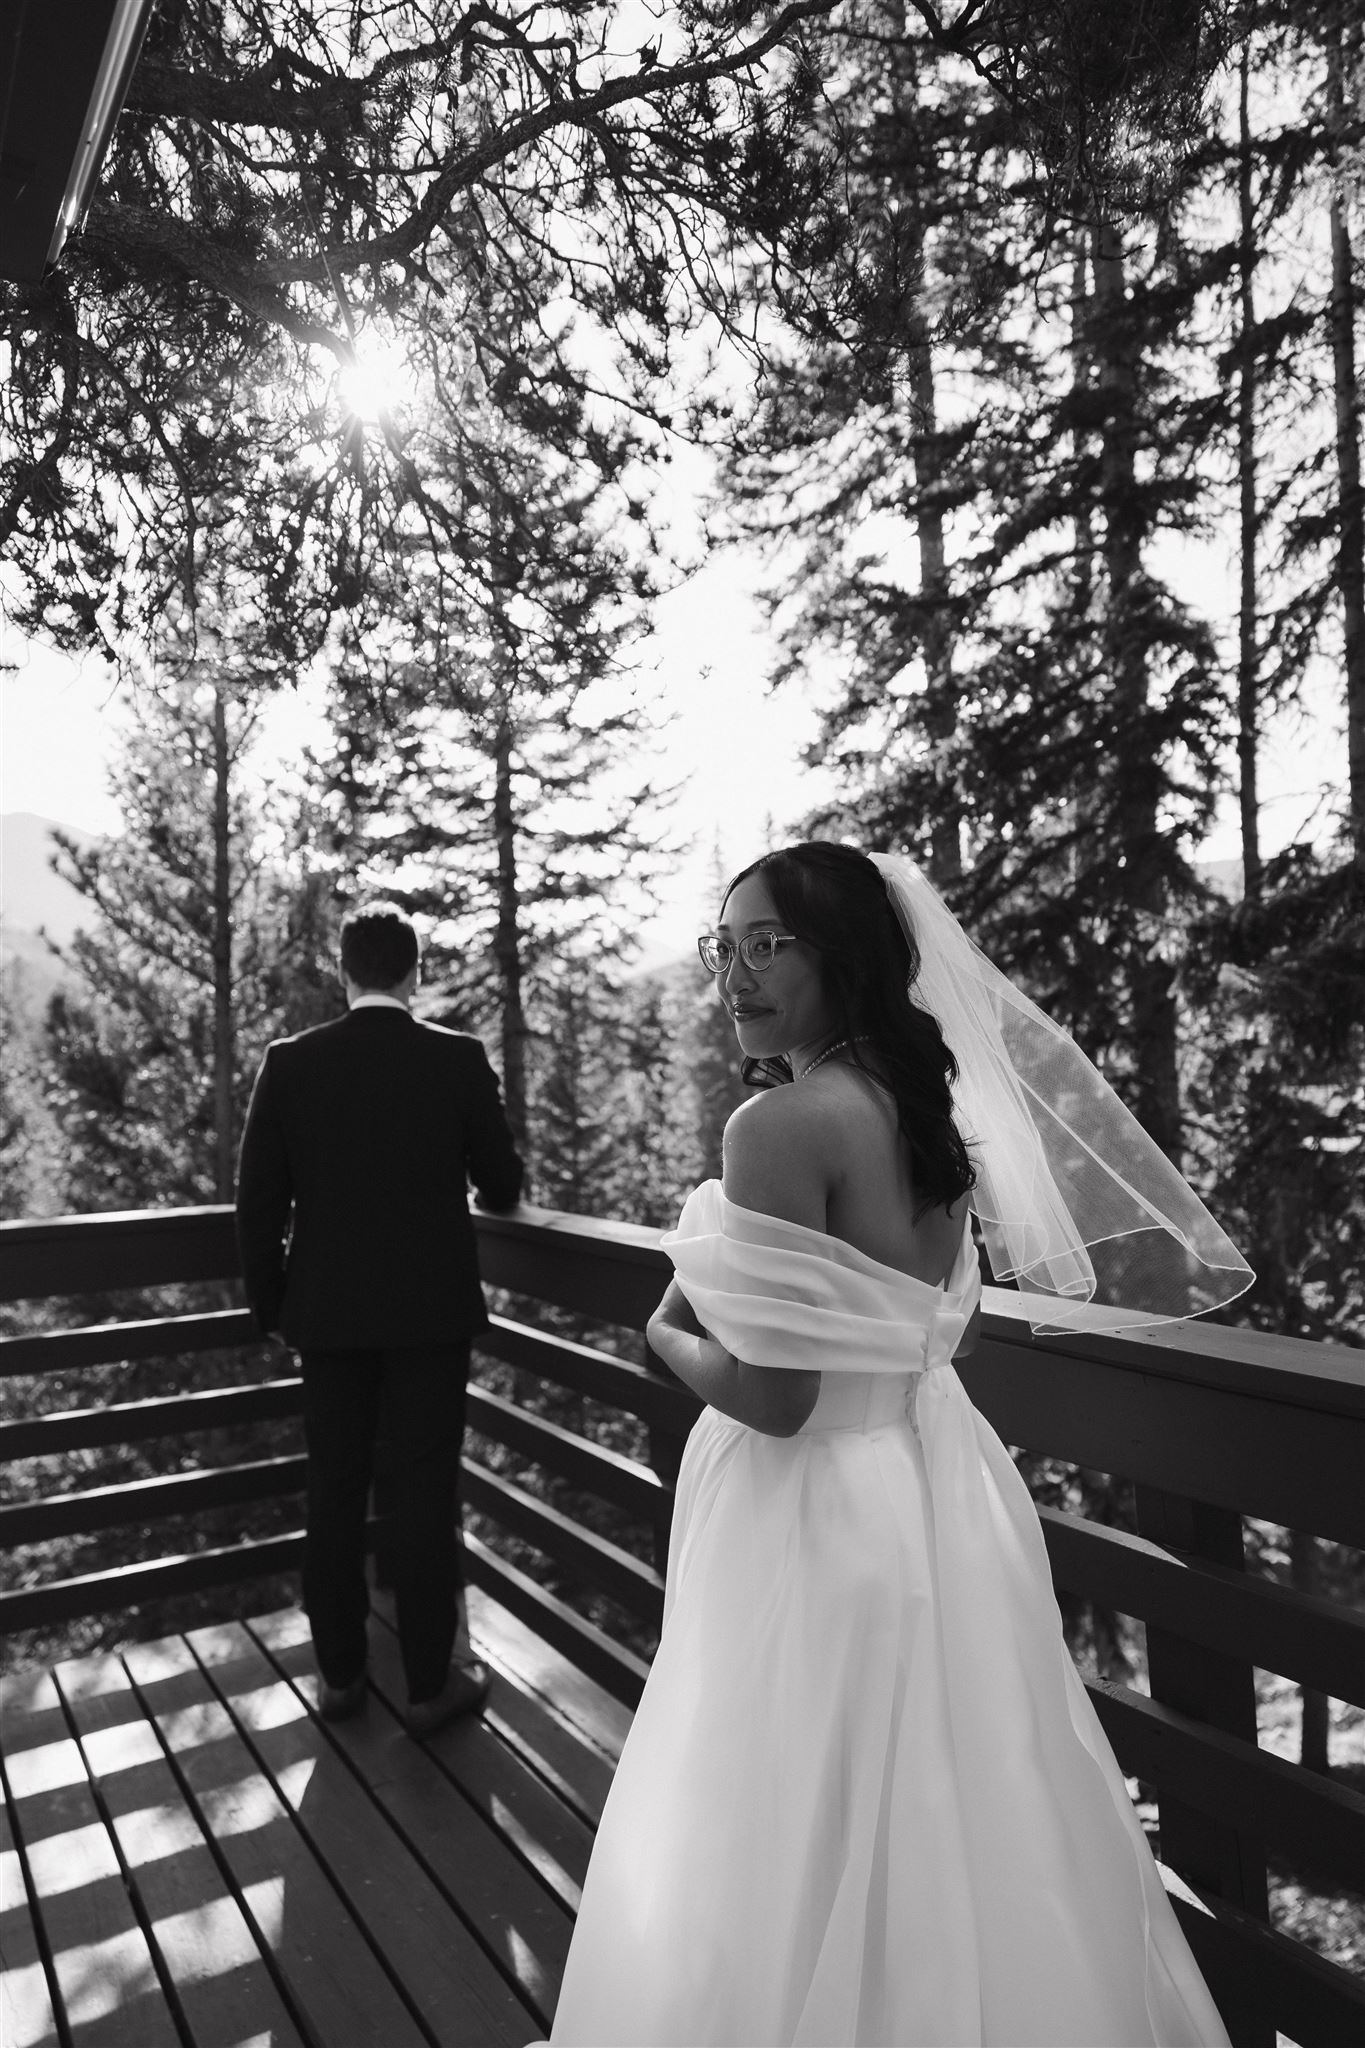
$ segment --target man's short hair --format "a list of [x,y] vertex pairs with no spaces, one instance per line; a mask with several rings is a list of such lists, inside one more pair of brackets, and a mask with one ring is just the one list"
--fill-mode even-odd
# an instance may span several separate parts
[[343,917],[340,929],[340,958],[343,974],[361,990],[387,990],[403,982],[420,961],[420,946],[414,922],[399,906],[386,900],[359,905]]

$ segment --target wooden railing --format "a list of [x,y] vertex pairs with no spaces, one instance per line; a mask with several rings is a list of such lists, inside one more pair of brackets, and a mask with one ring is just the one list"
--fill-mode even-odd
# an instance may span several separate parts
[[[1176,1906],[1239,2048],[1273,2048],[1276,2029],[1304,2048],[1344,2048],[1365,2038],[1365,1984],[1267,1923],[1267,1856],[1287,1861],[1328,1891],[1365,1889],[1365,1796],[1340,1779],[1314,1773],[1257,1746],[1256,1669],[1365,1707],[1365,1614],[1246,1571],[1243,1516],[1365,1549],[1365,1375],[1360,1352],[1202,1325],[1144,1336],[1032,1341],[1016,1297],[988,1289],[981,1345],[961,1371],[971,1396],[1009,1444],[1133,1481],[1136,1533],[1041,1508],[1057,1588],[1145,1623],[1151,1695],[1099,1682],[1090,1691],[1124,1770],[1155,1790],[1162,1856],[1203,1901]],[[471,1388],[470,1427],[483,1439],[616,1510],[615,1534],[601,1533],[476,1456],[466,1460],[467,1504],[647,1628],[659,1622],[673,1479],[697,1402],[650,1364],[640,1335],[669,1270],[652,1231],[531,1210],[478,1219],[483,1273],[493,1288],[576,1315],[620,1341],[620,1354],[503,1316],[480,1346],[483,1354],[640,1422],[639,1455],[627,1455],[482,1386]],[[237,1266],[229,1210],[210,1209],[0,1225],[0,1302],[232,1278]],[[303,1460],[291,1454],[14,1503],[0,1509],[0,1546],[5,1547],[299,1493]],[[296,1416],[299,1382],[284,1372],[259,1384],[199,1390],[0,1423],[0,1463]],[[33,1627],[288,1569],[297,1561],[301,1537],[295,1531],[0,1592],[0,1632]],[[228,1310],[11,1337],[0,1343],[0,1377],[222,1349],[252,1340],[245,1314]],[[469,1540],[471,1576],[626,1703],[639,1697],[646,1659],[489,1543]]]

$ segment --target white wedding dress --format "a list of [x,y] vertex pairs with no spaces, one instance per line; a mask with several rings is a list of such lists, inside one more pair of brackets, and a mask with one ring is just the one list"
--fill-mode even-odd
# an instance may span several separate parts
[[1228,2039],[1174,1916],[1114,1760],[1065,1647],[1037,1515],[1007,1451],[968,1399],[950,1361],[981,1288],[969,1234],[944,1288],[925,1285],[826,1235],[734,1206],[711,1181],[694,1192],[666,1246],[701,1324],[748,1361],[819,1369],[824,1376],[815,1412],[797,1436],[776,1440],[705,1409],[687,1444],[677,1494],[662,1640],[601,1821],[551,2038],[565,2048],[774,2048],[774,2044],[895,2044],[895,2048],[1174,2048]]

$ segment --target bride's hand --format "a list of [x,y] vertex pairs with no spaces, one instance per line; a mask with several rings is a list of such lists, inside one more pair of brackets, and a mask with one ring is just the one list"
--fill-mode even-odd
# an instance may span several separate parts
[[674,1278],[646,1327],[647,1340],[656,1357],[674,1374],[695,1388],[698,1371],[707,1376],[733,1371],[739,1363],[720,1341],[704,1328],[683,1291]]
[[675,1278],[646,1328],[647,1339],[658,1360],[705,1402],[729,1416],[765,1434],[783,1437],[795,1434],[812,1412],[821,1385],[819,1372],[760,1367],[740,1361],[722,1342],[704,1329]]
[[664,1294],[650,1320],[651,1324],[677,1328],[695,1335],[706,1335],[686,1295],[675,1278],[671,1278]]

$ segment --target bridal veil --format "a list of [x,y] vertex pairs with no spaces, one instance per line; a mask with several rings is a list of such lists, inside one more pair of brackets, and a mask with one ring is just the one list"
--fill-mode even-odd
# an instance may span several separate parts
[[978,1175],[972,1198],[995,1281],[1015,1283],[1026,1298],[1030,1321],[1036,1333],[1121,1330],[1187,1318],[1225,1306],[1252,1284],[1253,1272],[1178,1170],[1131,1114],[1074,1040],[1003,974],[971,940],[913,859],[873,853],[893,907],[922,963],[911,998],[936,1017],[960,1070],[954,1091],[955,1114]]

